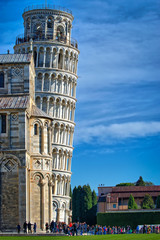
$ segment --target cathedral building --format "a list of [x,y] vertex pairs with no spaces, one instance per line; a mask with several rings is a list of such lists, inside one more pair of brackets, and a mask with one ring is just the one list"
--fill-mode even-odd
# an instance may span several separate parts
[[49,5],[41,6],[29,7],[25,9],[23,14],[24,24],[24,34],[17,37],[14,49],[14,54],[0,55],[0,229],[8,228],[12,229],[19,223],[23,225],[24,221],[36,222],[38,228],[43,230],[46,222],[56,221],[69,223],[71,219],[70,198],[71,164],[73,149],[73,137],[75,125],[74,119],[76,100],[77,70],[78,56],[79,53],[77,41],[71,38],[71,33],[73,17],[71,10]]

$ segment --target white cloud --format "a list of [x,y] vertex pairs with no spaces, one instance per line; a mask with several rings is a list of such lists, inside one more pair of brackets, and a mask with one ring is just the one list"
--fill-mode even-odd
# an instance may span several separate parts
[[104,141],[110,142],[115,141],[119,141],[131,138],[139,138],[151,136],[155,135],[160,134],[160,122],[127,122],[129,123],[113,124],[112,124],[108,126],[102,125],[98,125],[91,127],[83,125],[76,129],[76,133],[75,138],[76,143],[84,143],[82,142],[89,143],[93,143],[93,139],[96,139],[96,142],[99,141],[104,144],[106,142]]

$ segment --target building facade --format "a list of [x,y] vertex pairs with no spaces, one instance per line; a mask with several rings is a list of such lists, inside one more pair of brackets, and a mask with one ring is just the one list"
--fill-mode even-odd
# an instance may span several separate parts
[[[51,220],[68,223],[71,217],[70,202],[71,163],[73,151],[73,135],[75,126],[74,119],[76,100],[77,70],[78,56],[79,52],[77,42],[71,38],[71,31],[73,18],[72,13],[68,9],[60,8],[56,9],[55,6],[44,6],[38,6],[25,9],[23,14],[24,24],[24,34],[17,37],[14,49],[15,54],[0,55],[0,129],[1,179],[0,189],[1,211],[1,215],[0,224],[2,229],[7,226],[15,228],[15,222],[21,224],[25,221],[36,222],[39,228],[44,229],[45,223]],[[12,223],[7,217],[12,209]],[[11,198],[15,200],[13,205]]]
[[149,194],[152,198],[156,208],[156,201],[159,194],[160,196],[160,186],[156,185],[158,186],[138,186],[110,187],[98,187],[98,202],[97,211],[100,212],[104,212],[102,213],[113,211],[123,211],[128,210],[128,201],[131,194],[132,194],[138,207],[138,209],[141,209],[141,205],[146,194]]

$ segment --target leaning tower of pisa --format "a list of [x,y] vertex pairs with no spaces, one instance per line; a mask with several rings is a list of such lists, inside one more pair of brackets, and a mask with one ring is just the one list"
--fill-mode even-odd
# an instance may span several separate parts
[[41,6],[34,6],[26,8],[23,13],[24,25],[24,34],[17,37],[14,49],[15,53],[27,53],[32,51],[33,55],[36,73],[35,86],[35,100],[37,107],[44,111],[53,118],[52,125],[52,134],[51,138],[52,146],[52,168],[53,178],[52,203],[52,219],[62,222],[68,222],[70,214],[69,206],[70,202],[69,191],[70,193],[71,164],[73,149],[73,137],[75,125],[74,119],[76,100],[77,71],[78,55],[79,53],[77,41],[71,38],[72,21],[74,19],[71,10],[50,5],[43,5]]

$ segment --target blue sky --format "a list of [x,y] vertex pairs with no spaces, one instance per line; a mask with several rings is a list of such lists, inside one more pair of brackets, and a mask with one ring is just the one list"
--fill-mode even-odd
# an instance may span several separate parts
[[[77,90],[76,125],[74,141],[74,151],[72,163],[72,187],[89,183],[93,189],[97,190],[98,184],[104,184],[107,186],[113,186],[118,183],[123,182],[135,182],[141,174],[146,181],[151,181],[156,184],[160,184],[159,170],[160,166],[160,93],[160,33],[159,29],[160,25],[160,0],[83,0],[79,1],[75,0],[48,0],[49,4],[54,4],[66,7],[72,10],[75,18],[73,25],[72,37],[78,39],[80,52],[78,71],[79,76]],[[0,18],[0,52],[5,54],[8,48],[13,54],[13,46],[15,41],[16,35],[23,33],[23,21],[21,16],[25,7],[29,5],[44,3],[44,1],[26,0],[21,1],[13,0],[0,1],[0,7],[1,11]]]

